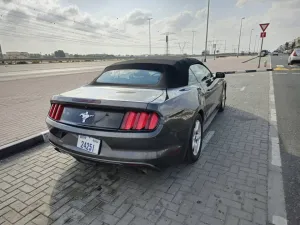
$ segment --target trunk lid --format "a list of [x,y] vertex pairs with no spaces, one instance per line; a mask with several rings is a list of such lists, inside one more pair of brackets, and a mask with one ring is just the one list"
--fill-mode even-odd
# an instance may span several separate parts
[[145,111],[147,107],[148,103],[152,102],[164,94],[164,90],[133,88],[110,87],[94,86],[85,86],[74,90],[57,95],[52,98],[53,103],[56,103],[64,105],[64,109],[60,119],[62,123],[85,127],[100,129],[110,129],[115,130],[120,128],[125,113],[129,110]]
[[94,86],[84,86],[77,89],[67,92],[61,94],[60,96],[64,97],[81,98],[85,99],[102,100],[120,101],[131,102],[136,102],[149,103],[153,101],[164,93],[164,91],[155,89],[137,88],[112,87]]

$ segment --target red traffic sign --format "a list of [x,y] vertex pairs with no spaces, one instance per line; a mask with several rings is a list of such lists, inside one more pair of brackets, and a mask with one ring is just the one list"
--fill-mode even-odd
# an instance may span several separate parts
[[265,23],[263,24],[259,24],[263,32],[266,30],[270,23]]
[[266,32],[261,32],[260,36],[261,38],[265,38],[266,36]]

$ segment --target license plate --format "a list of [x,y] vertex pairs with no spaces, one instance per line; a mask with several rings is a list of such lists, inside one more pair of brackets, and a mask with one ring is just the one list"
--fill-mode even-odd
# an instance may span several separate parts
[[91,137],[80,135],[78,136],[77,147],[79,148],[94,154],[99,154],[99,149],[101,141],[101,140],[96,139]]

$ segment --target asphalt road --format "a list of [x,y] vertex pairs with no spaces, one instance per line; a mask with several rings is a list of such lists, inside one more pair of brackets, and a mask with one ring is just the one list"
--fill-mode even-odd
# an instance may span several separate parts
[[276,105],[278,129],[280,141],[282,164],[284,186],[286,202],[286,207],[289,225],[300,224],[300,197],[299,193],[300,187],[300,121],[300,65],[291,67],[287,65],[288,55],[283,55],[281,56],[272,56],[272,65],[275,69],[273,73],[274,90]]

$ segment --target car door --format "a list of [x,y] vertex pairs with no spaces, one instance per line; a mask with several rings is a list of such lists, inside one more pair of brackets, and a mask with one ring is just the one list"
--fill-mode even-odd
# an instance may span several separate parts
[[[198,98],[199,102],[202,102],[203,96],[205,91],[203,87],[201,87],[201,85],[198,81],[194,73],[191,69],[191,68],[190,66],[189,73],[189,86],[192,85],[192,86],[196,86],[198,91]],[[206,108],[206,104],[204,104],[204,111],[208,110]]]
[[206,113],[208,118],[218,105],[220,101],[220,97],[222,89],[221,88],[221,83],[219,79],[215,79],[213,75],[209,69],[203,65],[200,64],[196,64],[191,68],[193,72],[194,72],[197,79],[205,91],[205,98],[207,106],[207,110]]
[[205,100],[204,111],[206,119],[208,117],[209,117],[212,111],[213,103],[213,95],[212,97],[213,92],[207,88],[207,85],[202,81],[205,80],[206,75],[202,69],[201,70],[200,64],[195,64],[190,67],[190,70],[194,73],[200,88],[202,89],[202,95],[204,95]]

